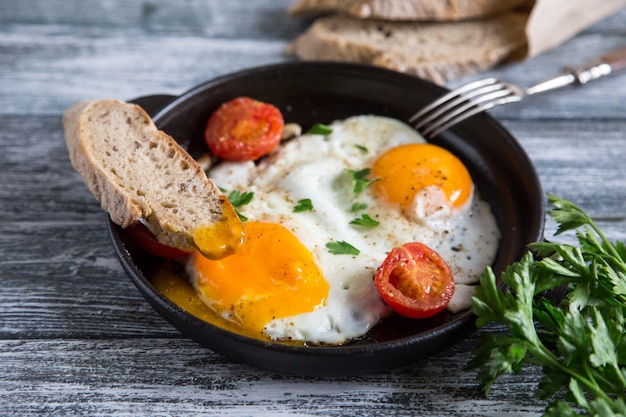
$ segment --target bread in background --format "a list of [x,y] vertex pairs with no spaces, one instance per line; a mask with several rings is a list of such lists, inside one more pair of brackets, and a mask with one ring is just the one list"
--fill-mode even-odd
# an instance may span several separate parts
[[526,45],[525,24],[528,17],[527,13],[507,13],[493,17],[477,20],[449,22],[406,22],[360,19],[342,15],[331,15],[318,18],[311,27],[292,42],[286,51],[303,60],[325,60],[369,64],[419,76],[439,84],[488,69],[503,61]]

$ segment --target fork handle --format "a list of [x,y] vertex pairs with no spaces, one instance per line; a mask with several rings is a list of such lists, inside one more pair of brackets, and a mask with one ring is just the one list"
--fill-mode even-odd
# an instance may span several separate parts
[[621,70],[626,69],[626,48],[622,48],[608,53],[586,64],[579,67],[568,67],[564,69],[564,72],[572,75],[575,77],[578,84],[583,84]]

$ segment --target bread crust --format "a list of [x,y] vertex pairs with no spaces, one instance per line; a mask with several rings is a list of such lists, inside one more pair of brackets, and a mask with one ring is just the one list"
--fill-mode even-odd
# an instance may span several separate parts
[[222,257],[211,248],[198,244],[197,230],[227,223],[231,228],[221,242],[215,242],[214,245],[237,246],[225,249],[224,256],[234,251],[242,244],[243,226],[227,199],[191,156],[172,138],[164,132],[157,129],[149,115],[140,106],[113,99],[77,102],[65,112],[63,119],[66,141],[71,163],[114,223],[124,228],[141,221],[148,226],[161,243],[188,251],[196,249],[211,257]]
[[[104,170],[97,158],[86,145],[92,138],[86,138],[88,134],[85,130],[86,119],[82,118],[83,114],[87,113],[89,108],[96,106],[96,102],[84,101],[75,104],[66,111],[63,117],[63,123],[65,131],[66,142],[72,166],[82,177],[86,185],[99,202],[104,210],[108,212],[110,217],[113,222],[125,228],[135,223],[146,214],[146,218],[149,212],[144,214],[143,209],[130,198],[125,190],[121,189],[111,177],[111,173]],[[143,123],[145,123],[145,112],[137,106],[137,113],[144,117]]]
[[292,15],[303,15],[333,13],[341,13],[364,19],[377,19],[407,21],[426,21],[430,20],[443,21],[451,21],[481,18],[492,16],[532,4],[534,0],[297,0],[288,9],[288,13]]

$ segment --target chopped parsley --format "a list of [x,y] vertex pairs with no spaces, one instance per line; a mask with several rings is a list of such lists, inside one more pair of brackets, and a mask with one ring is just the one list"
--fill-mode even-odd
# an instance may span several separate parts
[[294,207],[293,211],[294,213],[308,211],[312,211],[313,209],[313,205],[311,199],[306,198],[308,199],[303,199],[299,200],[297,205],[295,206]]
[[372,184],[380,180],[379,178],[368,180],[367,177],[372,169],[366,168],[358,171],[347,169],[343,171],[351,178],[352,184],[353,192],[358,195],[359,194]]
[[351,206],[350,211],[351,212],[355,212],[366,209],[368,206],[366,203],[356,202]]
[[361,145],[355,144],[357,145],[354,145],[361,153],[366,154],[369,152],[368,148],[362,145]]
[[234,190],[228,194],[228,198],[231,203],[234,207],[238,207],[249,204],[254,196],[254,192],[243,192],[243,193],[238,190]]
[[379,225],[379,222],[367,214],[363,214],[360,218],[356,218],[351,221],[350,224],[353,225],[368,227],[374,227]]
[[[242,221],[246,221],[249,219],[240,213],[236,208],[249,204],[252,200],[254,193],[252,192],[241,192],[238,190],[234,190],[229,193],[227,197],[235,209],[237,214]],[[225,190],[220,188],[221,192],[225,192]]]
[[308,133],[311,134],[327,135],[331,134],[333,130],[330,126],[323,124],[319,123],[315,123],[309,130]]
[[338,241],[334,242],[327,242],[326,247],[331,254],[339,255],[343,254],[352,255],[359,255],[360,251],[356,248],[350,244],[344,241]]

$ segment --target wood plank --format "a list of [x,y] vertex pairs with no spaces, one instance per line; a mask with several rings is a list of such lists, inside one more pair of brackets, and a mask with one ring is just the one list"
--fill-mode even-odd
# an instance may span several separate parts
[[618,162],[626,158],[626,150],[623,145],[626,136],[622,120],[572,120],[571,119],[544,121],[540,124],[530,121],[505,121],[504,124],[519,141],[525,149],[536,168],[545,192],[549,192],[571,200],[585,208],[594,216],[607,220],[623,221],[626,214],[626,180],[626,167]]
[[[162,413],[180,415],[200,415],[207,412],[223,415],[299,415],[318,416],[370,415],[385,416],[414,415],[456,415],[471,410],[473,415],[519,416],[521,412],[538,413],[544,405],[532,395],[537,368],[531,368],[519,378],[505,378],[494,386],[490,398],[485,398],[477,389],[474,371],[466,371],[465,352],[474,346],[474,340],[469,340],[437,356],[391,372],[376,375],[335,378],[314,378],[272,374],[246,365],[235,364],[220,356],[184,340],[136,339],[132,340],[57,341],[45,340],[0,341],[0,354],[6,369],[0,377],[0,398],[10,395],[13,400],[4,404],[3,410],[9,414],[66,413],[88,414],[93,416]],[[509,394],[512,389],[517,393],[513,400]]]
[[[19,56],[19,60],[12,63],[0,62],[0,82],[3,86],[3,93],[0,97],[0,104],[5,114],[60,114],[74,102],[91,98],[113,97],[128,100],[140,96],[163,93],[179,94],[195,85],[220,75],[252,66],[272,63],[284,60],[283,51],[285,44],[279,41],[225,40],[208,39],[203,37],[137,36],[127,33],[120,33],[108,37],[84,38],[82,33],[64,33],[61,37],[69,36],[71,40],[64,39],[60,46],[53,46],[54,38],[47,27],[42,31],[17,40],[7,38],[0,33],[0,48],[9,50],[13,56]],[[64,81],[50,84],[50,79],[59,79]],[[71,27],[66,30],[74,32]]]
[[257,38],[259,34],[268,39],[279,38],[283,39],[301,31],[309,24],[310,19],[288,17],[285,10],[292,0],[254,0],[253,13],[249,1],[239,0],[187,0],[183,2],[174,2],[166,0],[152,0],[148,2],[128,2],[123,0],[93,1],[86,3],[80,0],[32,0],[28,2],[16,2],[9,0],[0,0],[0,23],[25,25],[31,26],[44,25],[54,28],[72,27],[79,28],[103,28],[109,35],[121,29],[129,29],[135,32],[158,33],[166,33],[170,36],[196,35],[205,37],[224,38]]

